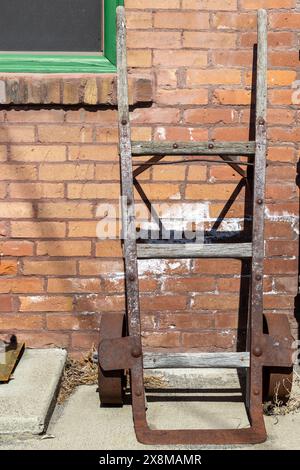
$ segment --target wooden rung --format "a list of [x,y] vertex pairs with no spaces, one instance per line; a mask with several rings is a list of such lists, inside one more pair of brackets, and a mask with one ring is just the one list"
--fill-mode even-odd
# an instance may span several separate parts
[[223,353],[212,353],[188,352],[149,352],[145,351],[143,354],[143,361],[144,369],[193,368],[246,368],[250,367],[250,354],[247,352]]
[[189,243],[181,244],[164,244],[149,243],[145,244],[137,244],[137,255],[139,259],[163,258],[167,259],[174,258],[180,259],[181,258],[247,258],[252,256],[252,243],[217,244],[193,244]]
[[234,155],[238,156],[245,155],[255,155],[255,142],[251,141],[252,142],[154,142],[141,141],[137,142],[132,142],[132,156],[171,155]]

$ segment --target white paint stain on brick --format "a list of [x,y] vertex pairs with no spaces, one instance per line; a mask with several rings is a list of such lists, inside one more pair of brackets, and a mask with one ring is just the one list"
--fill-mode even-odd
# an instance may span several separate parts
[[291,226],[294,232],[298,235],[299,235],[299,217],[286,211],[281,212],[283,213],[271,212],[266,206],[265,211],[265,218],[268,220],[272,221],[285,222],[290,223]]
[[192,128],[188,128],[189,133],[190,141],[194,141],[193,133],[193,129]]
[[166,260],[154,259],[149,260],[139,260],[138,265],[140,275],[147,275],[151,274],[160,276],[165,274],[182,266],[185,268],[189,268],[189,261],[187,260],[181,262],[177,262],[171,263]]
[[163,127],[158,127],[156,131],[157,135],[160,141],[161,140],[166,140],[166,129]]
[[5,104],[6,102],[6,87],[5,82],[6,81],[0,80],[0,104]]

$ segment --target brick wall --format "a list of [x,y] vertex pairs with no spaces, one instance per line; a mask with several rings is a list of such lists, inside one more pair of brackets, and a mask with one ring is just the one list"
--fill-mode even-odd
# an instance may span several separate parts
[[[57,345],[69,348],[73,354],[81,353],[96,343],[101,313],[124,311],[123,265],[119,241],[97,241],[96,226],[102,216],[97,209],[99,203],[109,202],[117,207],[120,188],[117,145],[117,113],[115,107],[115,78],[27,77],[2,77],[7,92],[0,113],[1,220],[0,305],[0,332],[14,331],[32,347]],[[297,256],[299,199],[295,182],[300,140],[298,96],[293,84],[299,77],[298,28],[300,24],[300,4],[295,0],[127,0],[129,62],[133,83],[131,89],[133,140],[246,140],[253,135],[250,108],[252,85],[253,46],[256,40],[256,8],[269,8],[269,58],[268,133],[270,141],[267,175],[265,292],[264,302],[266,311],[288,313],[295,333],[297,325],[294,315],[298,268]],[[214,350],[234,349],[243,346],[249,265],[236,260],[157,260],[140,262],[144,342],[149,346],[186,346]],[[229,167],[206,163],[198,165],[149,167],[137,177],[143,191],[152,202],[193,203],[201,202],[206,214],[205,229],[208,237],[229,240],[235,231],[240,231],[240,240],[246,240],[249,235],[249,198],[238,174]],[[140,85],[133,78],[140,77]]]

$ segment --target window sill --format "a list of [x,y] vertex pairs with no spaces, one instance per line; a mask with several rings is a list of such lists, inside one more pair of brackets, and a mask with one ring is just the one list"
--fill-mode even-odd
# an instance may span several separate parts
[[[26,74],[0,73],[0,105],[117,105],[117,79],[116,74],[41,74],[34,73]],[[148,76],[129,75],[129,100],[131,105],[146,102],[152,102],[152,79]]]

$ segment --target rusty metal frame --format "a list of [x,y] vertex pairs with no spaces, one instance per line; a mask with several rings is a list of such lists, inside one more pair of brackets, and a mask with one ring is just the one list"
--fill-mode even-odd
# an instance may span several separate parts
[[[218,430],[214,429],[174,430],[154,430],[149,428],[146,415],[140,313],[135,219],[133,183],[132,152],[128,97],[126,46],[126,24],[124,7],[117,7],[117,32],[118,94],[119,118],[119,133],[123,211],[122,210],[127,307],[128,337],[104,340],[99,347],[99,361],[103,370],[130,369],[133,416],[137,439],[144,444],[226,444],[258,443],[265,441],[267,437],[262,410],[263,366],[289,366],[291,362],[291,350],[285,346],[287,339],[280,336],[271,336],[263,333],[263,272],[264,250],[264,211],[266,154],[267,148],[266,125],[267,101],[267,14],[265,10],[258,10],[258,49],[256,107],[256,128],[253,213],[253,246],[250,319],[248,331],[248,350],[250,354],[250,366],[248,374],[248,386],[246,403],[250,424],[250,428]],[[175,142],[174,149],[178,147]]]

